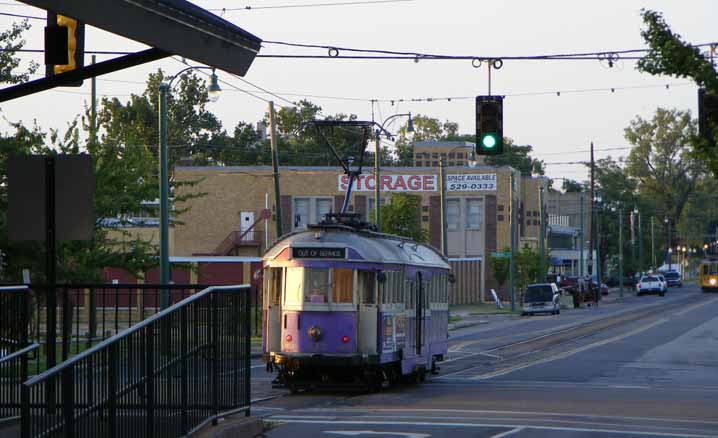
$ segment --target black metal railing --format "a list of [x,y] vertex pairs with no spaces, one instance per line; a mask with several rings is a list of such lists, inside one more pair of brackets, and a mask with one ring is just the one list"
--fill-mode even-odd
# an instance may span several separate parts
[[222,415],[243,410],[249,415],[250,397],[250,371],[251,301],[250,286],[211,287],[187,298],[30,379],[22,385],[22,437],[108,437],[112,438],[173,437],[185,435]]
[[29,300],[30,298],[30,293],[27,286],[11,286],[7,287],[0,287],[0,358],[7,355],[22,349],[28,345]]
[[28,355],[32,354],[40,347],[39,344],[33,344],[9,354],[0,357],[0,379],[3,383],[0,386],[0,419],[6,419],[14,417],[19,417],[21,412],[21,384],[28,379]]
[[179,284],[166,285],[125,283],[123,284],[77,284],[51,285],[33,284],[29,285],[31,301],[29,305],[31,317],[28,329],[28,340],[39,344],[44,348],[30,358],[30,375],[39,373],[142,321],[158,312],[163,293],[167,296],[169,303],[175,303],[207,287],[206,285]]

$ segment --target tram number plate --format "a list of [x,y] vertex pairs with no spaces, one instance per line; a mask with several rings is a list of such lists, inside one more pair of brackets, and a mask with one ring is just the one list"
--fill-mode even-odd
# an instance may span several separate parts
[[292,247],[292,258],[318,258],[341,259],[346,259],[346,248],[325,248],[303,247]]

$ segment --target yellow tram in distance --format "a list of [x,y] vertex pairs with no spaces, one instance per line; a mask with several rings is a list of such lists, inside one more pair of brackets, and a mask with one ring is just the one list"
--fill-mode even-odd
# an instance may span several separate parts
[[702,260],[700,265],[699,274],[699,278],[701,289],[704,291],[718,291],[718,257],[711,257]]

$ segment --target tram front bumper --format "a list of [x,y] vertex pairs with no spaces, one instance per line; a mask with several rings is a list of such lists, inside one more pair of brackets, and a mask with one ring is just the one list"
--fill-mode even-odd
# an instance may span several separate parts
[[355,367],[367,365],[376,365],[380,362],[378,355],[356,354],[330,354],[308,353],[270,353],[270,361],[275,364],[295,369],[306,367]]

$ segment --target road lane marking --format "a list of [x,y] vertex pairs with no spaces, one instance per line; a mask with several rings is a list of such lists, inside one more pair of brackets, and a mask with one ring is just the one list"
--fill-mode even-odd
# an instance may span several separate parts
[[595,418],[615,420],[629,420],[634,421],[636,420],[645,421],[695,423],[710,425],[718,425],[718,421],[695,420],[677,419],[661,417],[612,416],[608,415],[582,414],[555,412],[525,411],[483,410],[449,409],[412,409],[392,408],[370,409],[332,408],[309,408],[304,411],[319,412],[339,412],[362,413],[370,413],[378,410],[382,412],[416,412],[420,413],[424,412],[429,413],[433,412],[440,413],[492,414],[526,415],[539,416],[556,416],[580,418]]
[[713,298],[713,299],[688,307],[679,312],[676,313],[675,316],[681,316],[689,312],[705,305],[715,303],[718,299],[718,298]]
[[579,347],[545,358],[521,364],[472,377],[469,379],[478,380],[484,380],[508,374],[512,372],[516,371],[537,365],[551,362],[569,357],[587,350],[615,342],[645,331],[656,326],[664,323],[668,321],[665,317],[651,323],[623,334]]
[[643,431],[612,429],[569,427],[548,426],[521,424],[522,425],[510,424],[482,423],[438,422],[430,422],[422,421],[418,422],[396,421],[372,421],[365,419],[360,421],[348,420],[335,420],[331,421],[311,420],[297,420],[291,419],[283,420],[282,417],[271,417],[263,419],[264,421],[271,422],[296,423],[301,424],[330,424],[353,425],[370,425],[405,426],[436,427],[477,428],[483,427],[512,428],[510,429],[521,427],[539,430],[562,431],[592,433],[598,433],[621,434],[632,436],[670,437],[679,438],[715,438],[715,434],[710,435],[669,432]]
[[427,438],[431,436],[429,434],[406,432],[377,431],[365,430],[354,430],[350,431],[325,431],[322,433],[329,434],[335,434],[348,436],[371,435],[380,435],[384,436],[389,435],[394,435],[409,438]]
[[518,427],[511,430],[494,435],[493,435],[489,438],[501,438],[509,436],[519,432],[525,429],[524,427]]

